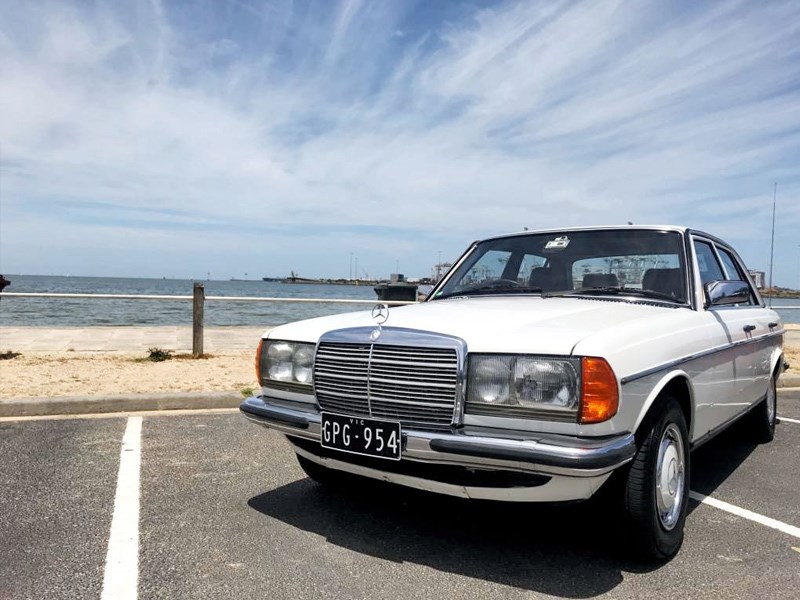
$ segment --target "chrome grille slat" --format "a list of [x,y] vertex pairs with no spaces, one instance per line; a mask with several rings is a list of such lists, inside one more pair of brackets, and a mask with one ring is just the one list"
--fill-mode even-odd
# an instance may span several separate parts
[[396,403],[397,404],[407,406],[415,406],[425,408],[437,409],[452,410],[452,405],[448,405],[447,403],[436,403],[426,402],[404,399],[402,400],[395,397],[377,398],[373,395],[371,400],[373,404],[382,402],[386,404]]
[[413,368],[402,366],[387,366],[383,364],[375,364],[374,362],[371,368],[372,372],[405,373],[410,375],[427,376],[434,378],[454,379],[456,375],[441,374],[442,367],[432,368]]
[[423,382],[411,379],[404,380],[400,379],[389,379],[381,377],[374,377],[375,376],[369,378],[372,386],[383,384],[407,385],[417,387],[447,388],[451,388],[451,386],[445,383],[441,383]]
[[408,390],[400,386],[373,385],[371,388],[372,397],[379,397],[388,394],[392,396],[396,395],[405,396],[409,398],[418,398],[423,397],[427,400],[433,402],[445,400],[450,400],[449,404],[452,404],[449,394],[442,390],[438,390],[437,393],[427,393],[422,395],[415,390]]
[[326,390],[325,393],[326,397],[329,396],[335,396],[339,397],[343,399],[351,399],[355,401],[362,401],[366,403],[368,401],[368,397],[365,395],[358,395],[350,392],[344,391],[340,391]]
[[327,342],[323,340],[318,346],[314,370],[315,393],[321,409],[339,413],[398,420],[403,423],[427,426],[448,426],[453,422],[458,382],[458,356],[455,348],[447,348],[355,343]]
[[334,411],[338,408],[341,411],[362,414],[366,416],[370,416],[365,402],[361,408],[348,400],[344,400],[328,399],[328,408]]
[[368,378],[366,372],[362,375],[358,375],[343,373],[339,373],[332,370],[326,370],[317,370],[316,372],[324,376],[339,380],[360,381],[366,382]]

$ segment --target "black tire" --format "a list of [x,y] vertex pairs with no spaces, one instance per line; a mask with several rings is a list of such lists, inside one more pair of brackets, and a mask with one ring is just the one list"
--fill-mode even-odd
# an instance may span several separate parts
[[[689,502],[690,460],[688,432],[685,417],[675,398],[668,397],[663,399],[656,411],[649,414],[637,433],[637,452],[630,466],[624,486],[624,517],[627,527],[629,548],[636,560],[651,561],[662,561],[673,557],[681,547],[684,535],[684,526]],[[666,466],[667,472],[659,476],[659,465]]]
[[777,419],[777,378],[773,375],[771,378],[766,397],[753,409],[747,417],[748,423],[748,429],[754,441],[758,443],[767,443],[773,441]]
[[296,456],[299,464],[308,477],[319,484],[330,487],[340,487],[353,477],[350,474],[325,467],[298,454]]

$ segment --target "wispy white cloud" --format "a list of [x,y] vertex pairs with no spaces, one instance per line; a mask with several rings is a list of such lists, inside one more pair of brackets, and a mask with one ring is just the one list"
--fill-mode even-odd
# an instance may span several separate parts
[[[387,273],[399,258],[405,271],[424,275],[440,250],[453,257],[473,238],[528,227],[625,222],[676,222],[707,229],[733,241],[753,267],[767,268],[772,180],[780,181],[776,282],[797,286],[797,246],[800,227],[800,7],[790,2],[669,5],[643,2],[393,3],[363,1],[259,3],[240,0],[216,3],[0,3],[4,19],[0,25],[0,266],[7,271],[108,273],[116,260],[132,273],[160,275],[165,258],[177,265],[169,274],[203,274],[212,261],[220,275],[243,272],[277,274],[293,269],[310,275],[345,274],[352,251],[375,273]],[[193,258],[177,250],[205,240],[207,253]],[[42,232],[54,232],[45,251],[38,240]]]

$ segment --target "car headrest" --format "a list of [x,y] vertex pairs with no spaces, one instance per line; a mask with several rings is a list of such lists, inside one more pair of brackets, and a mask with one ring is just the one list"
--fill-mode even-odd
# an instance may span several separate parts
[[665,294],[677,299],[683,299],[683,284],[681,276],[681,270],[677,268],[673,269],[661,268],[652,268],[645,271],[642,282],[642,288]]
[[590,273],[583,276],[582,287],[586,288],[601,287],[618,287],[619,283],[616,274],[611,273],[607,274],[603,273]]

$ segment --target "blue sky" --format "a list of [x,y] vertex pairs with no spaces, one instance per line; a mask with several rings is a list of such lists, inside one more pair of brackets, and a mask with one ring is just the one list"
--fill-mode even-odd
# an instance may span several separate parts
[[453,259],[474,239],[529,228],[634,222],[679,224],[704,229],[734,243],[750,267],[768,271],[773,181],[779,182],[774,283],[800,288],[800,2],[585,2],[258,2],[245,0],[188,2],[0,2],[0,273],[201,277],[281,276],[293,270],[307,276],[348,276],[351,252],[358,260],[360,275],[386,276],[397,267],[410,276],[426,276],[438,258]]

